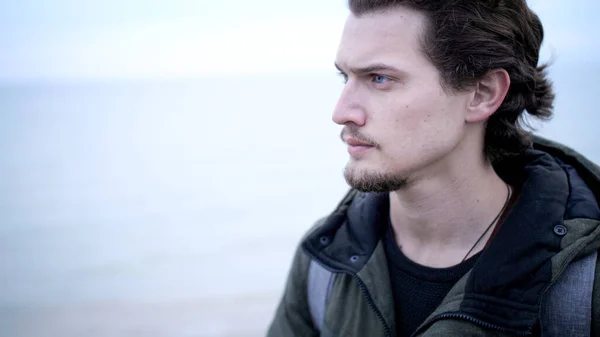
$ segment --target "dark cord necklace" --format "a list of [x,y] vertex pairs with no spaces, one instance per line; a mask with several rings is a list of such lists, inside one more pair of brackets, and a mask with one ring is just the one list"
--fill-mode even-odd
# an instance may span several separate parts
[[487,228],[481,235],[475,243],[467,253],[461,262],[461,263],[465,261],[469,255],[483,238],[486,234],[493,226],[504,212],[508,205],[510,200],[511,195],[511,191],[510,186],[506,184],[508,192],[507,193],[507,197],[503,207],[497,215]]

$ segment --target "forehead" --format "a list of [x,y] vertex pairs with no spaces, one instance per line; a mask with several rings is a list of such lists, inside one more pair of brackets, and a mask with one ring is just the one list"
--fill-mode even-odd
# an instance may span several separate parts
[[381,62],[399,66],[403,64],[412,64],[425,61],[421,46],[421,40],[425,27],[425,18],[423,13],[401,6],[382,11],[364,14],[358,17],[352,14],[347,18],[335,62],[343,67],[363,66],[368,63]]

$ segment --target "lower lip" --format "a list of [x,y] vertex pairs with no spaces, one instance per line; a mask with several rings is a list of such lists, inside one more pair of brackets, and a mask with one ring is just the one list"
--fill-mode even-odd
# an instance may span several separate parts
[[373,146],[354,146],[348,145],[348,151],[351,156],[357,156],[365,154],[365,153],[374,148]]

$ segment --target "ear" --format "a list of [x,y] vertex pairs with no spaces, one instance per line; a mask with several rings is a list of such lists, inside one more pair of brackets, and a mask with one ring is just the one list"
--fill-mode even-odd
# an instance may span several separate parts
[[483,78],[476,83],[471,100],[469,103],[466,119],[467,122],[475,123],[487,120],[492,114],[496,112],[503,102],[506,96],[510,86],[510,77],[505,69],[493,69],[486,74]]

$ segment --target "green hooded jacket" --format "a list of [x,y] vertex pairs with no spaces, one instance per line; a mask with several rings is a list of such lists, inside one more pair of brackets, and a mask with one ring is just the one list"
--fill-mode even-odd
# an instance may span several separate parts
[[[439,306],[418,329],[414,336],[539,336],[539,319],[543,296],[571,262],[600,249],[600,168],[576,152],[562,145],[536,137],[533,149],[496,165],[495,169],[504,180],[514,186],[519,186],[520,195],[496,234],[468,273],[455,284]],[[389,213],[389,198],[387,194],[365,193],[351,190],[331,215],[318,222],[302,240],[296,252],[283,295],[267,334],[268,337],[342,336],[347,337],[396,336],[394,305],[385,252],[381,241],[384,219]],[[326,309],[321,333],[314,328],[307,300],[307,278],[311,259],[336,274]],[[600,335],[600,262],[597,263],[592,302],[592,336]]]

